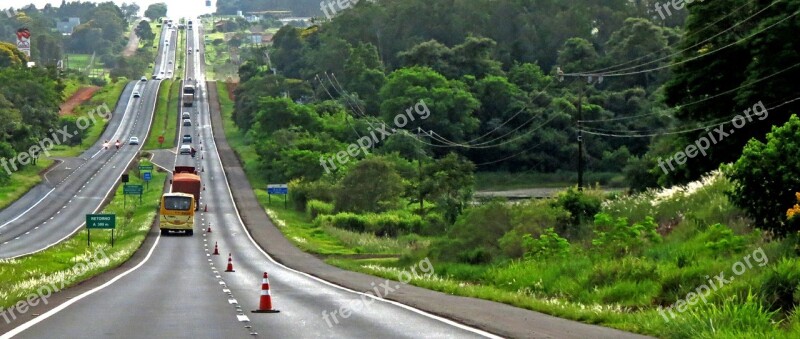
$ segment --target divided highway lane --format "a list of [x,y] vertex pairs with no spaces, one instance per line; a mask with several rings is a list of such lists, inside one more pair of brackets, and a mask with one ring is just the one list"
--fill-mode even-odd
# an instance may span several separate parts
[[[37,186],[17,202],[0,212],[0,258],[13,258],[37,252],[61,242],[82,227],[86,214],[95,212],[111,192],[123,171],[135,157],[142,145],[126,145],[130,136],[137,136],[143,142],[149,130],[157,97],[160,81],[134,81],[129,84],[124,91],[108,126],[98,142],[80,156],[78,161],[72,160],[66,161],[63,168],[55,167],[51,172],[58,172],[59,182],[50,182],[49,179]],[[111,150],[102,150],[103,140],[116,140],[120,139],[123,145],[120,150],[115,150],[112,143]],[[156,60],[156,64],[164,63],[163,58],[171,54],[174,59],[175,47],[174,45]],[[132,98],[132,91],[141,92],[141,98]],[[74,168],[66,169],[76,164]]]
[[[209,211],[198,215],[197,222],[205,227],[211,224],[212,233],[196,232],[194,237],[178,236],[158,236],[144,261],[114,281],[92,292],[85,293],[9,332],[3,338],[15,335],[20,338],[63,337],[116,337],[245,338],[254,333],[270,338],[321,337],[364,338],[413,338],[426,337],[449,338],[471,338],[492,335],[428,315],[420,311],[364,296],[332,285],[274,263],[249,237],[239,219],[213,139],[205,83],[199,81],[198,104],[191,108],[195,121],[191,129],[192,134],[200,134],[204,151],[198,153],[198,157],[180,156],[177,161],[199,164],[206,170],[201,175],[206,186],[201,199],[204,207],[207,202]],[[257,308],[263,271],[269,271],[274,305],[282,311],[277,314],[253,314],[249,311]],[[322,316],[361,303],[365,305],[361,311],[354,311],[346,320],[339,315],[338,322]],[[229,252],[233,253],[235,272],[224,272]],[[219,244],[223,256],[211,256],[215,242]],[[196,78],[203,81],[202,65],[196,64]],[[193,57],[188,61],[198,63],[198,57]],[[376,286],[384,281],[376,278]]]

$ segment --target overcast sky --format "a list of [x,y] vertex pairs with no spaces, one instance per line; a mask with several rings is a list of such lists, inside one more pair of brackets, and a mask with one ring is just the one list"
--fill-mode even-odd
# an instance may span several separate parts
[[[119,5],[126,2],[138,4],[141,8],[142,13],[150,4],[162,2],[167,3],[169,11],[167,16],[174,17],[195,17],[204,14],[213,12],[216,8],[216,0],[212,0],[212,7],[205,7],[205,0],[111,0]],[[18,8],[33,4],[40,8],[44,7],[49,2],[54,6],[60,6],[62,0],[0,0],[0,8],[5,9],[9,7]],[[105,2],[109,0],[87,0],[90,2]],[[67,0],[68,3],[73,1]]]

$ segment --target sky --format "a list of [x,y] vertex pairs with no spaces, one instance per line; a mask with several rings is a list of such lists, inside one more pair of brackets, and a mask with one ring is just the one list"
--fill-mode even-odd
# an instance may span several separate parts
[[[183,17],[195,17],[204,14],[213,12],[216,8],[216,0],[212,0],[212,7],[206,7],[205,0],[111,0],[116,4],[120,5],[125,2],[138,4],[141,8],[141,15],[150,4],[162,2],[168,4],[168,16],[176,18]],[[55,6],[60,6],[62,0],[0,0],[0,8],[7,8],[9,7],[18,8],[33,4],[38,8],[44,7],[48,2]],[[84,2],[105,2],[109,0],[81,0]],[[71,3],[71,0],[66,1]]]

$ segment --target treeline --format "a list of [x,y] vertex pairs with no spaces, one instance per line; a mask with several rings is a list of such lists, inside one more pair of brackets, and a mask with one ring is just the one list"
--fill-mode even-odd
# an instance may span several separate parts
[[322,14],[320,7],[320,2],[315,0],[231,0],[229,1],[217,1],[217,8],[216,13],[220,15],[236,15],[238,10],[245,13],[254,11],[277,10],[290,10],[294,16],[317,16]]
[[[18,51],[15,46],[4,42],[0,42],[0,85],[0,119],[0,159],[11,159],[21,152],[27,152],[31,146],[36,145],[40,140],[52,137],[53,131],[60,127],[59,106],[62,101],[64,85],[58,77],[54,69],[36,68],[27,68],[24,63],[24,54]],[[4,168],[0,173],[0,183],[5,183],[9,178],[9,173]],[[12,58],[6,59],[8,50],[14,54]],[[18,168],[23,166],[16,164]]]
[[[53,65],[59,60],[63,58],[63,53],[83,53],[87,54],[96,53],[101,60],[108,61],[121,51],[127,41],[123,36],[127,27],[127,20],[138,13],[139,9],[138,5],[132,4],[127,4],[120,7],[111,2],[98,3],[88,2],[64,2],[57,7],[49,4],[38,10],[33,4],[20,9],[14,9],[12,16],[0,15],[0,40],[11,42],[15,42],[17,29],[24,27],[29,28],[32,34],[31,41],[31,59],[42,65]],[[57,23],[71,17],[80,18],[81,24],[75,28],[71,36],[63,36],[56,29]]]

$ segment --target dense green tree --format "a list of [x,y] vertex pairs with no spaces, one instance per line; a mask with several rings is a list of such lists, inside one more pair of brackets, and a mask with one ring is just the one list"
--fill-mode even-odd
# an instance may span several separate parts
[[152,41],[155,39],[156,35],[152,30],[150,23],[145,20],[141,20],[135,29],[136,35],[141,39],[145,41]]
[[372,212],[381,212],[393,209],[398,207],[399,197],[403,190],[402,179],[397,173],[391,163],[381,158],[369,158],[359,162],[350,170],[342,180],[337,192],[335,202],[336,210],[361,213]]
[[167,3],[153,3],[145,10],[144,15],[151,20],[154,21],[162,17],[166,17],[168,10]]

